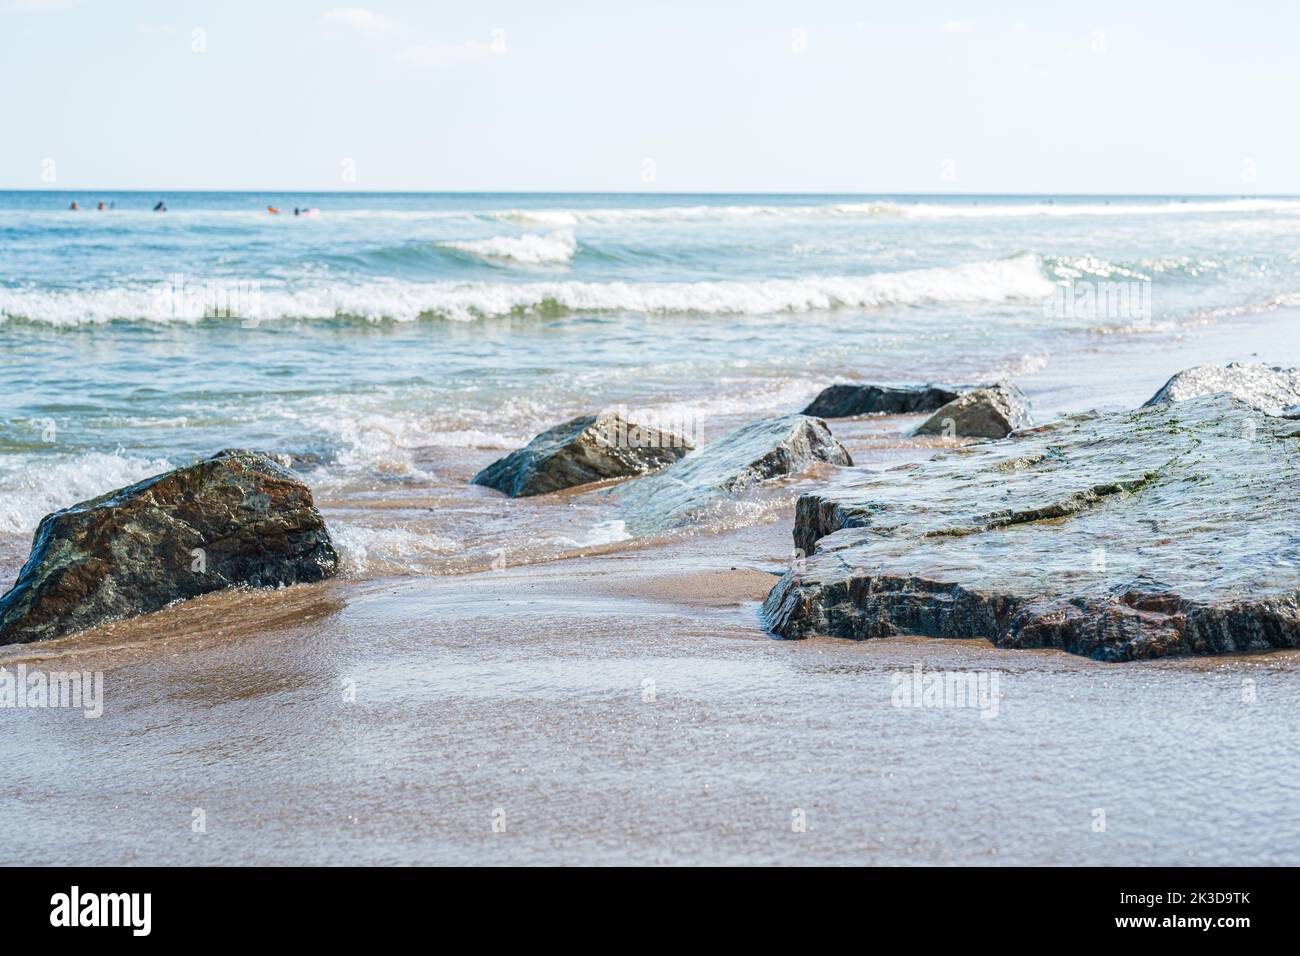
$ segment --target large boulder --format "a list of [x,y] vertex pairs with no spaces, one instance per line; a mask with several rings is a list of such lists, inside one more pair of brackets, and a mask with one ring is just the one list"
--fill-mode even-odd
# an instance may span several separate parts
[[1212,396],[1111,415],[1077,416],[1020,433],[1014,440],[966,446],[905,469],[882,473],[842,472],[825,490],[799,499],[795,539],[808,555],[783,577],[764,603],[764,621],[777,634],[791,638],[820,634],[862,639],[902,634],[985,639],[1005,648],[1052,647],[1110,662],[1170,655],[1234,653],[1300,646],[1300,568],[1296,529],[1300,516],[1300,425],[1265,415],[1227,396]]
[[239,585],[262,587],[317,581],[335,574],[339,559],[308,488],[266,455],[242,450],[228,450],[195,463],[47,515],[38,525],[30,555],[13,588],[0,601],[0,645],[39,641],[159,609],[172,602]]
[[1189,368],[1174,375],[1145,405],[1150,406],[1173,401],[1181,401],[1204,395],[1225,392],[1270,415],[1285,415],[1290,407],[1300,405],[1300,370],[1266,366],[1258,363],[1232,363],[1226,366],[1206,365]]
[[694,446],[684,435],[630,423],[617,412],[602,415],[577,417],[539,434],[526,446],[487,466],[472,479],[473,483],[493,488],[513,497],[539,495],[601,480],[645,474],[677,461]]
[[968,391],[939,408],[912,433],[917,436],[937,436],[988,439],[1001,439],[1015,431],[1033,425],[1027,400],[1019,389],[1010,383],[1000,383]]
[[866,415],[889,414],[916,414],[934,411],[957,398],[964,391],[969,390],[972,386],[909,385],[900,386],[837,384],[825,388],[801,414],[824,418],[840,418]]
[[708,444],[663,471],[631,482],[615,491],[616,497],[628,515],[628,526],[638,534],[686,523],[699,515],[710,504],[766,480],[803,471],[815,461],[851,466],[851,456],[832,435],[824,420],[801,415],[791,415],[754,422],[734,430]]

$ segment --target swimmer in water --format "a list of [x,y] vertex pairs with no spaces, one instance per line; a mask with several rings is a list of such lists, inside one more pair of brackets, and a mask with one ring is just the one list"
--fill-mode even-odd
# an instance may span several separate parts
[[78,203],[74,200],[73,200],[68,208],[71,211],[79,211],[80,207]]
[[164,202],[160,201],[153,208],[153,212],[166,212],[167,210]]

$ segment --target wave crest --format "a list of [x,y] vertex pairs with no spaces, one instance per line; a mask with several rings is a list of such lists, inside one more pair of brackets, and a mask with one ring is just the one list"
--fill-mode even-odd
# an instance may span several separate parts
[[500,260],[529,265],[564,264],[570,262],[577,252],[578,244],[572,230],[559,230],[549,234],[526,234],[519,236],[503,236],[471,241],[445,241],[436,244],[441,248],[452,249],[491,261]]
[[[788,279],[645,283],[561,281],[551,282],[413,282],[382,280],[353,285],[326,283],[293,289],[261,290],[258,296],[258,319],[323,319],[346,318],[407,321],[433,316],[460,321],[511,314],[586,312],[745,314],[758,315],[852,307],[868,309],[950,302],[995,302],[1042,299],[1053,292],[1039,256],[1024,253],[1008,258],[944,267],[855,276],[814,276]],[[67,326],[115,320],[196,321],[204,319],[201,301],[188,305],[176,312],[161,315],[157,310],[157,292],[147,288],[75,291],[0,290],[0,316]]]

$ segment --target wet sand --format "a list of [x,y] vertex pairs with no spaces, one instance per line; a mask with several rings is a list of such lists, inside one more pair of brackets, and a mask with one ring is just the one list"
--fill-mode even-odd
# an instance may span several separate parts
[[[868,642],[772,640],[759,626],[757,606],[791,556],[791,484],[766,503],[759,525],[578,550],[580,557],[461,574],[337,580],[275,592],[221,594],[45,645],[0,649],[2,666],[105,672],[104,715],[90,720],[74,710],[5,710],[6,795],[0,802],[1,864],[547,864],[1299,864],[1300,653],[1106,665],[1052,651],[1001,651],[981,642],[902,638]],[[896,691],[918,662],[931,672],[974,672],[998,683],[997,706],[897,707]],[[1143,398],[1164,380],[1136,345],[1126,343],[1086,369],[1047,371],[1027,383],[1051,411],[1055,374],[1100,383],[1145,360],[1145,376],[1106,392],[1098,405]],[[929,452],[880,437],[880,421],[835,425],[863,467],[884,468]],[[1234,354],[1204,339],[1159,363],[1182,368],[1214,349],[1217,361],[1250,357],[1245,337]],[[1295,348],[1274,343],[1271,361],[1296,361]]]
[[[6,713],[9,784],[0,811],[4,863],[403,864],[441,863],[1276,864],[1300,862],[1295,766],[1300,746],[1300,654],[1105,665],[1055,652],[998,651],[977,640],[775,641],[756,625],[757,605],[786,559],[788,523],[778,522],[716,538],[691,538],[658,548],[478,574],[363,583],[337,581],[268,594],[212,596],[147,618],[45,646],[7,649],[4,664],[105,670],[105,713],[97,721],[66,710]],[[929,669],[998,675],[998,709],[894,707],[895,677],[920,661]],[[203,810],[206,833],[193,833],[194,810]],[[751,555],[741,564],[718,560],[718,553]]]

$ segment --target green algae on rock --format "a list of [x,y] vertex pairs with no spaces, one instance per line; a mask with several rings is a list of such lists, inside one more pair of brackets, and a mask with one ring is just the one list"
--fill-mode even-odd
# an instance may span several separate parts
[[338,557],[308,488],[267,456],[244,450],[226,450],[206,459],[47,515],[38,525],[30,554],[13,588],[0,599],[0,645],[48,640],[79,630],[157,610],[173,602],[236,586],[268,587],[318,581],[337,573]]
[[629,423],[621,414],[609,413],[601,416],[581,416],[562,423],[536,436],[525,446],[494,462],[475,475],[471,482],[493,488],[513,497],[534,496],[607,479],[647,474],[678,460],[693,448],[693,443],[683,435]]
[[902,634],[986,639],[1000,647],[1052,647],[1110,662],[1173,655],[1234,653],[1300,646],[1300,425],[1285,419],[1271,418],[1228,396],[1216,395],[1115,414],[1077,416],[1025,431],[1005,441],[961,448],[908,468],[873,474],[844,472],[825,490],[801,497],[796,510],[795,542],[806,554],[778,583],[762,606],[765,625],[787,639],[820,634],[862,639]]

